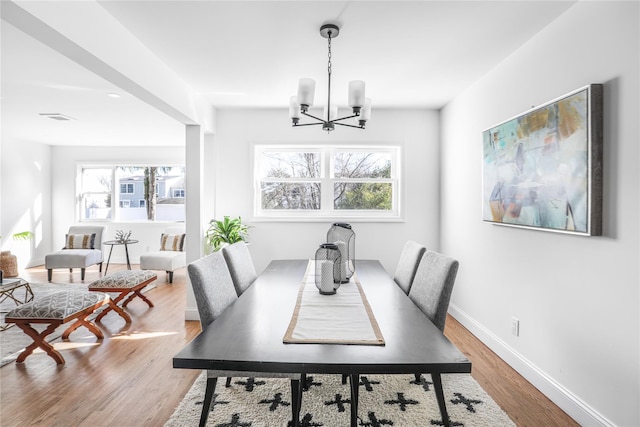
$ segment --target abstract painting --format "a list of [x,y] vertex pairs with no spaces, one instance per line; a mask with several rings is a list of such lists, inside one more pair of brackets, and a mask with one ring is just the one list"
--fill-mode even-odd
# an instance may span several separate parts
[[483,131],[483,220],[490,223],[593,236],[602,234],[602,84],[591,84]]

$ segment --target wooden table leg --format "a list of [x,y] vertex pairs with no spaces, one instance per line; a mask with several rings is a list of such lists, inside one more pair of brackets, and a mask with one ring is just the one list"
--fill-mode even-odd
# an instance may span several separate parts
[[133,292],[127,299],[123,304],[123,307],[126,307],[129,302],[134,298],[137,296],[139,297],[149,305],[149,307],[154,307],[154,305],[146,296],[141,293],[142,287],[141,289],[137,289],[133,291]]
[[71,333],[81,326],[84,326],[91,332],[100,340],[104,338],[104,336],[102,332],[95,324],[88,320],[88,317],[93,313],[88,313],[85,317],[80,317],[71,325],[63,332],[62,337],[63,340],[68,340]]
[[[120,314],[127,322],[125,323],[130,323],[131,321],[130,317],[121,309],[116,304],[121,300],[128,294],[128,290],[124,291],[120,291],[120,294],[114,298],[109,299],[109,306],[103,309],[101,313],[96,317],[95,321],[98,322],[107,314],[112,310],[114,310]],[[110,290],[106,289],[101,292],[117,292],[120,290]]]
[[100,314],[96,317],[95,321],[98,322],[107,314],[112,310],[119,314],[125,321],[127,323],[131,323],[131,319],[129,315],[120,307],[116,304],[127,294],[127,291],[123,292],[114,299],[110,299],[108,303],[108,307],[104,308]]
[[25,350],[20,354],[16,360],[16,363],[22,363],[37,347],[41,348],[60,365],[65,363],[63,356],[50,344],[44,339],[51,333],[62,323],[57,321],[51,323],[43,332],[39,333],[28,323],[16,322],[16,325],[20,327],[24,332],[32,338],[34,342],[25,348]]
[[129,315],[120,307],[116,304],[114,300],[110,300],[109,303],[109,307],[108,307],[103,311],[108,311],[112,310],[119,314],[125,321],[127,323],[131,323],[132,321]]

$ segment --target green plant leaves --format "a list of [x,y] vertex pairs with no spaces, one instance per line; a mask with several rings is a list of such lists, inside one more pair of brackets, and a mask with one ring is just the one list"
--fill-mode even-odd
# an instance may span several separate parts
[[205,235],[206,243],[214,252],[219,250],[226,244],[231,244],[242,241],[247,241],[249,226],[242,223],[241,217],[233,218],[225,215],[223,220],[211,220],[209,227]]

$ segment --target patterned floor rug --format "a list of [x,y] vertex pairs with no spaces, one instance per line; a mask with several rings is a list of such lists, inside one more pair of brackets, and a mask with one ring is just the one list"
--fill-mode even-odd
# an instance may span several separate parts
[[[430,376],[425,374],[417,384],[413,375],[367,375],[361,377],[359,412],[359,426],[381,427],[386,426],[406,427],[421,426],[438,426],[442,424]],[[219,380],[207,425],[211,427],[258,427],[289,426],[291,417],[290,383],[287,379],[234,378],[231,387],[225,388],[225,379]],[[442,375],[443,386],[452,426],[498,427],[515,425],[469,374]],[[314,375],[308,377],[303,399],[300,417],[302,427],[334,427],[350,425],[350,393],[348,384],[342,385],[340,375]],[[203,372],[164,427],[185,427],[198,425],[205,389],[206,377]]]

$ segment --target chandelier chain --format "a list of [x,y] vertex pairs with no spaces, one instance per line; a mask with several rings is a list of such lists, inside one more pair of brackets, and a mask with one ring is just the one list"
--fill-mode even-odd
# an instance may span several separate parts
[[332,66],[331,59],[332,56],[331,51],[331,32],[329,32],[328,35],[328,73],[331,74],[332,69],[331,71]]

